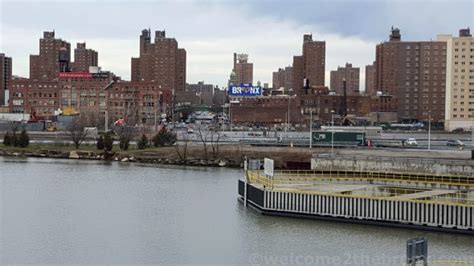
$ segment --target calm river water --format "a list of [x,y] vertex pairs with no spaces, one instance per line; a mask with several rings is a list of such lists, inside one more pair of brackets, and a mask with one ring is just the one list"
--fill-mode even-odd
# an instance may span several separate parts
[[451,260],[455,259],[474,260],[474,237],[372,226],[277,217],[261,216],[250,209],[246,209],[237,202],[237,180],[242,174],[240,170],[217,168],[158,167],[154,165],[43,159],[21,159],[2,157],[0,161],[0,264],[216,264],[272,264],[361,265],[401,265],[404,259],[407,239],[420,236],[429,237],[429,257],[438,260]]

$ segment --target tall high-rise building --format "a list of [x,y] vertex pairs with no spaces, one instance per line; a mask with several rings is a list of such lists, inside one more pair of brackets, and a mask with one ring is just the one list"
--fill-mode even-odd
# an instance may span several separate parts
[[302,94],[302,90],[304,86],[305,73],[304,68],[304,60],[303,56],[294,56],[293,59],[293,71],[292,75],[293,75],[292,79],[293,79],[292,83],[293,89],[297,91],[298,94]]
[[6,57],[4,53],[0,53],[0,106],[9,104],[6,101],[6,94],[8,91],[9,85],[12,78],[12,58],[10,57]]
[[451,35],[438,35],[437,41],[446,42],[447,48],[446,77],[446,92],[445,125],[445,130],[451,131],[458,128],[462,128],[466,130],[474,130],[474,38],[471,34],[469,28],[465,29],[460,29],[458,38]]
[[278,89],[283,87],[283,88],[288,90],[289,89],[293,88],[292,84],[293,80],[293,67],[289,66],[288,66],[283,69],[284,68],[279,68],[278,71],[273,72],[272,77],[273,84],[272,84],[274,89]]
[[[303,37],[303,43],[302,56],[293,56],[293,80],[292,84],[293,88],[297,94],[304,94],[309,91],[302,88],[308,85],[310,87],[317,87],[324,86],[325,82],[325,41],[314,41],[311,34],[305,34]],[[305,79],[307,83],[304,83]]]
[[60,39],[55,39],[55,32],[43,32],[43,38],[40,39],[39,51],[39,55],[30,55],[30,79],[35,80],[42,80],[46,81],[58,79],[59,72],[66,72],[70,71],[70,57],[71,51],[69,43]]
[[343,80],[347,81],[346,82],[346,93],[348,96],[357,95],[359,94],[359,83],[360,69],[351,66],[353,65],[347,62],[344,68],[339,66],[337,70],[331,71],[330,76],[330,89],[340,95],[343,95]]
[[74,51],[74,61],[72,64],[72,70],[74,71],[81,72],[85,72],[89,71],[89,67],[92,66],[98,66],[98,52],[91,49],[87,49],[86,47],[86,43],[85,42],[83,43],[77,43],[77,46]]
[[381,91],[384,95],[396,97],[399,103],[398,116],[401,121],[409,121],[420,120],[427,121],[430,116],[432,121],[439,122],[444,121],[445,105],[446,71],[446,42],[436,41],[401,41],[401,35],[399,29],[393,27],[392,29],[389,41],[377,45],[376,50],[376,91]]
[[233,70],[235,73],[236,84],[233,85],[248,84],[252,84],[253,82],[253,63],[249,63],[248,60],[248,54],[238,54],[234,53],[234,66]]
[[131,80],[141,82],[151,82],[164,89],[170,90],[184,91],[186,87],[186,49],[178,48],[178,44],[175,38],[167,38],[165,31],[155,31],[155,37],[154,42],[151,42],[151,34],[150,30],[144,29],[140,37],[140,54],[138,58],[132,58],[131,63]]
[[278,70],[272,73],[272,83],[273,89],[278,89],[284,86],[284,69],[280,68]]
[[376,70],[375,63],[376,65],[375,61],[373,64],[369,65],[366,66],[365,71],[365,95],[372,96],[376,95],[375,81],[376,77]]
[[325,86],[325,41],[314,41],[311,34],[304,34],[303,50],[304,68],[305,74],[305,78],[309,80],[310,86]]

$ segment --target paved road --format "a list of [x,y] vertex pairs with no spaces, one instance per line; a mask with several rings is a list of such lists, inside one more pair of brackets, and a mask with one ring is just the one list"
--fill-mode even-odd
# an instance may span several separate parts
[[[224,143],[241,143],[259,145],[289,146],[292,144],[295,146],[305,146],[309,147],[309,132],[286,132],[278,131],[268,132],[264,138],[262,131],[219,131],[218,135],[207,132],[203,137],[210,142],[212,137],[215,141],[219,135],[219,142]],[[404,147],[408,149],[428,149],[428,136],[426,132],[391,132],[383,134],[377,138],[373,138],[377,143],[400,148],[400,141],[413,136],[419,144],[415,147]],[[471,134],[457,134],[441,132],[434,132],[431,137],[431,149],[436,150],[459,150],[459,148],[446,146],[447,139],[458,139],[462,141],[467,145],[463,148],[466,150],[474,149],[473,143],[471,140]],[[32,143],[71,143],[63,132],[30,132],[30,138]],[[178,139],[182,140],[186,139],[191,142],[201,142],[201,135],[196,131],[190,134],[183,130],[177,131]],[[86,143],[94,143],[95,136],[90,136]],[[3,134],[0,133],[0,142],[3,142]]]

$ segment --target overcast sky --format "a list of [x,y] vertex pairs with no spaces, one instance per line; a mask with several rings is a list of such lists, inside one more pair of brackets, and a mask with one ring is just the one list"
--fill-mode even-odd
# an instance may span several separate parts
[[130,58],[138,56],[139,36],[142,29],[150,27],[152,31],[165,29],[168,37],[175,37],[180,47],[187,49],[187,83],[193,83],[200,80],[221,86],[225,85],[232,68],[233,51],[248,53],[250,61],[254,63],[254,81],[271,82],[272,72],[292,63],[292,56],[301,54],[303,33],[313,33],[313,39],[326,41],[326,85],[329,85],[329,72],[348,61],[361,68],[361,88],[364,88],[364,78],[365,66],[375,60],[375,45],[387,39],[391,25],[401,28],[402,40],[434,40],[439,33],[457,34],[459,28],[474,26],[474,5],[472,0],[441,1],[437,0],[420,1],[416,0],[382,1],[304,1],[300,0],[246,1],[202,1],[196,0],[176,1],[67,1],[10,1],[0,0],[0,51],[13,58],[13,74],[29,77],[29,54],[38,54],[39,40],[43,31],[55,30],[57,37],[69,41],[74,48],[76,43],[86,41],[88,47],[99,51],[99,64],[103,69],[112,71],[126,79],[130,79]]

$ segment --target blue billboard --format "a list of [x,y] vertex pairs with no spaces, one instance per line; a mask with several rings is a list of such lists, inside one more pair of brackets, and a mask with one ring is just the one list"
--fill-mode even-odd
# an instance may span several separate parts
[[228,95],[231,96],[236,96],[240,97],[245,96],[262,96],[262,88],[259,86],[252,86],[252,84],[240,84],[240,86],[234,86],[232,85],[228,87]]

